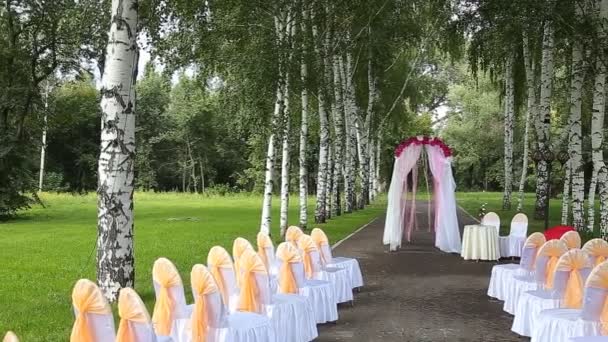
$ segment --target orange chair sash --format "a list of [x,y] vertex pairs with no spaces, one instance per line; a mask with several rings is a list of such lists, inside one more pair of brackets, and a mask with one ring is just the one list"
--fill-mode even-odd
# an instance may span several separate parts
[[557,266],[558,261],[558,257],[556,256],[551,256],[548,261],[545,273],[545,286],[548,290],[553,288],[554,277]]
[[289,226],[287,230],[285,236],[285,241],[290,242],[294,244],[294,247],[297,243],[297,241],[302,234],[303,236],[303,233],[299,227],[295,226]]
[[595,258],[595,266],[596,266],[607,260],[608,254],[608,242],[600,238],[596,238],[588,241],[583,247],[583,251],[587,252],[591,256]]
[[241,273],[239,276],[241,279],[241,284],[240,301],[238,307],[239,311],[244,311],[260,313],[262,309],[260,301],[260,293],[255,276],[256,274],[267,274],[266,269],[260,257],[251,249],[246,249],[241,258]]
[[[329,245],[329,241],[325,233],[319,228],[314,228],[311,232],[311,237],[317,246],[318,250],[320,251],[322,250],[322,246],[327,245]],[[328,260],[325,260],[325,254],[320,252],[320,256],[324,264],[327,264]]]
[[15,334],[11,331],[8,331],[4,337],[3,340],[3,342],[19,342],[19,340]]
[[311,253],[318,250],[316,245],[310,236],[306,235],[307,234],[302,234],[297,241],[297,245],[299,249],[303,251],[303,260],[305,271],[307,278],[312,278],[314,270],[313,266],[313,262],[311,257]]
[[237,278],[237,283],[240,287],[239,281],[240,282],[238,275],[240,272],[239,260],[244,251],[248,249],[253,249],[252,245],[245,239],[241,237],[239,237],[234,240],[233,245],[233,252],[234,268],[237,275],[236,280]]
[[581,248],[581,238],[578,232],[576,231],[568,231],[559,239],[565,242],[568,248],[568,249]]
[[223,301],[226,305],[229,301],[229,297],[227,285],[224,281],[221,271],[221,268],[234,269],[234,266],[229,254],[223,247],[219,246],[214,246],[209,251],[207,260],[207,264],[220,292]]
[[282,263],[279,275],[279,292],[285,294],[298,294],[298,286],[290,264],[293,263],[302,262],[301,257],[296,248],[290,243],[281,243],[277,249],[277,256],[282,262]]
[[558,264],[556,268],[558,271],[569,272],[568,278],[564,292],[563,298],[564,306],[568,308],[578,309],[582,307],[584,287],[584,282],[580,272],[583,268],[591,268],[591,264],[587,253],[579,249],[574,249],[569,251],[560,257]]
[[[587,287],[599,289],[604,290],[608,290],[608,261],[605,261],[594,268],[589,276],[585,285]],[[605,299],[603,308],[602,312],[600,316],[600,320],[602,327],[602,335],[608,335],[608,299]]]
[[175,301],[170,294],[169,289],[176,286],[182,285],[182,280],[174,265],[167,258],[160,258],[154,263],[153,274],[153,280],[159,285],[159,291],[154,308],[152,320],[154,322],[156,331],[160,335],[166,336],[170,335],[173,322],[173,316],[175,308]]
[[71,333],[70,342],[94,342],[94,336],[88,321],[87,314],[91,313],[96,314],[111,314],[111,308],[97,285],[91,281],[86,279],[81,279],[76,284],[72,293],[72,299],[74,307],[77,311],[77,316]]
[[258,252],[267,269],[269,269],[270,265],[270,260],[266,252],[266,248],[270,248],[273,247],[272,241],[268,235],[262,232],[259,232],[257,236],[257,240]]
[[120,318],[119,326],[117,331],[116,342],[138,342],[133,326],[130,322],[143,323],[150,323],[150,316],[142,300],[134,290],[130,288],[123,288],[120,292],[118,302],[118,310]]
[[526,239],[525,246],[527,248],[539,248],[546,242],[546,238],[543,233],[536,232],[532,234]]
[[196,298],[193,312],[191,317],[192,329],[192,342],[205,342],[208,328],[208,320],[206,306],[206,295],[217,292],[218,290],[211,274],[207,268],[204,265],[198,264],[193,266],[191,273],[191,283],[193,291],[193,294]]

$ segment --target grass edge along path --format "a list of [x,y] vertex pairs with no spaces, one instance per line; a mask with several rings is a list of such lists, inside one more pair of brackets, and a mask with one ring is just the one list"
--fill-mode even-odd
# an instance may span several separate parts
[[[68,339],[73,322],[71,303],[71,291],[76,281],[81,278],[95,279],[96,199],[95,193],[83,196],[43,193],[41,197],[46,208],[36,206],[21,213],[17,218],[0,224],[0,334],[13,329],[23,341],[64,341]],[[233,240],[240,235],[255,244],[260,220],[262,196],[243,194],[221,197],[209,197],[195,194],[167,193],[162,194],[135,193],[135,229],[136,289],[152,314],[154,299],[151,274],[153,262],[159,257],[166,257],[175,263],[183,280],[188,302],[192,302],[189,275],[192,266],[197,263],[206,264],[207,251],[214,245],[221,245],[231,253]],[[331,243],[335,243],[385,212],[386,198],[382,197],[365,209],[349,214],[344,214],[318,226],[325,230]],[[274,199],[272,227],[273,240],[278,241],[279,199]],[[293,196],[290,202],[289,223],[297,226],[299,214],[298,202]],[[310,197],[308,204],[310,229],[314,227],[314,198]]]

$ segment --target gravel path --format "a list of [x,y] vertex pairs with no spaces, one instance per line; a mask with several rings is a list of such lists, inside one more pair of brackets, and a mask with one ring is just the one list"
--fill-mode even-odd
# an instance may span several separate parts
[[[356,293],[354,307],[347,305],[340,306],[338,323],[319,326],[319,341],[463,341],[528,341],[511,332],[512,316],[502,311],[502,302],[491,300],[486,294],[491,268],[496,263],[463,261],[459,255],[442,253],[434,247],[434,235],[426,231],[414,231],[412,244],[404,245],[399,251],[390,253],[381,243],[385,216],[381,216],[364,229],[341,244],[333,253],[337,256],[352,256],[359,260],[364,277],[365,284],[360,293]],[[420,227],[427,227],[426,220],[427,215],[426,202],[421,202],[417,208]],[[459,212],[460,226],[472,223],[472,218],[463,212]]]

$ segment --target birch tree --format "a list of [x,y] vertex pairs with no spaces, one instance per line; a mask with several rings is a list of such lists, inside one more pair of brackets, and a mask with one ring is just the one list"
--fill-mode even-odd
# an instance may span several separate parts
[[[299,219],[301,228],[305,230],[307,227],[307,210],[308,188],[307,150],[308,132],[308,91],[307,87],[308,75],[308,66],[306,60],[306,45],[307,23],[308,15],[305,9],[302,14],[301,27],[302,37],[304,37],[302,41],[302,49],[300,75],[302,85],[301,94],[301,120],[300,131],[299,154],[299,193],[300,215]],[[324,104],[320,106],[324,109]]]
[[342,95],[342,81],[340,75],[340,57],[334,53],[332,66],[334,99],[332,106],[332,114],[334,126],[333,156],[332,197],[332,216],[337,216],[341,215],[342,206],[341,205],[341,192],[344,183],[343,174],[343,161],[345,156],[344,143],[344,121],[343,123],[344,113]]
[[[322,49],[322,43],[318,37],[318,29],[314,15],[311,15],[312,21],[312,30],[314,51],[318,61],[317,70],[321,75],[317,92],[319,123],[319,151],[316,196],[315,223],[324,223],[327,218],[326,203],[328,199],[328,184],[327,179],[330,168],[328,160],[329,148],[329,122],[327,110],[327,104],[326,87],[330,78],[329,65],[327,64],[326,49]],[[327,39],[328,31],[325,39]]]
[[531,55],[528,36],[525,30],[522,36],[524,67],[526,77],[527,99],[527,108],[525,122],[524,147],[522,161],[522,170],[518,192],[518,204],[517,211],[522,213],[523,207],[525,185],[527,176],[529,155],[529,141],[531,120],[534,127],[538,117],[538,110],[536,94],[536,89],[535,64]]
[[[539,109],[539,116],[537,120],[537,131],[538,149],[541,153],[547,155],[550,151],[551,106],[552,89],[554,64],[554,26],[553,20],[549,14],[545,20],[543,29],[541,71]],[[545,217],[546,208],[549,204],[549,174],[551,165],[544,159],[537,162],[536,169],[537,182],[536,189],[535,218],[540,219]],[[549,4],[554,4],[551,0]]]
[[344,172],[345,202],[344,211],[350,214],[355,208],[355,173],[356,151],[356,141],[355,120],[356,110],[352,101],[350,90],[350,83],[348,72],[347,74],[343,56],[339,56],[339,70],[342,88],[342,95],[343,105],[345,145],[344,146],[345,159]]
[[112,17],[107,48],[101,93],[102,124],[101,133],[101,149],[99,157],[98,175],[99,179],[98,196],[97,277],[98,284],[109,301],[115,301],[120,289],[124,287],[134,287],[135,268],[133,242],[134,225],[133,208],[135,147],[135,84],[137,72],[138,50],[137,42],[138,0],[113,0],[111,9]]
[[[260,231],[266,234],[270,234],[271,226],[271,218],[272,196],[274,185],[274,174],[276,154],[276,134],[283,110],[284,102],[284,81],[281,63],[279,60],[279,69],[274,110],[271,121],[271,131],[268,140],[265,168],[264,195],[262,209],[261,224]],[[275,30],[277,38],[277,47],[280,49],[283,43],[284,37],[284,25],[279,17],[275,15],[274,19],[275,25]]]
[[511,209],[511,200],[513,176],[513,126],[515,106],[514,103],[514,77],[513,72],[514,56],[512,51],[507,58],[505,65],[505,97],[504,120],[504,178],[503,209]]
[[[592,121],[591,122],[591,137],[592,157],[593,165],[588,197],[587,232],[593,232],[595,221],[595,197],[598,181],[598,175],[604,175],[606,171],[602,171],[606,166],[604,162],[603,149],[603,136],[605,113],[606,102],[605,98],[606,94],[606,65],[602,58],[605,55],[599,50],[596,57],[595,68],[596,72],[593,87]],[[608,18],[608,5],[606,0],[601,0],[599,4],[598,12],[600,25]],[[603,28],[600,26],[599,29],[600,36],[604,36]]]
[[[583,86],[584,82],[586,65],[583,56],[583,46],[580,37],[575,37],[572,42],[571,80],[570,87],[570,110],[568,122],[569,128],[569,140],[568,147],[569,161],[567,161],[568,173],[565,181],[571,183],[573,226],[579,231],[584,228],[584,173],[582,161],[582,127],[581,123],[582,101]],[[566,212],[562,214],[562,223],[567,224],[568,208],[566,208]],[[578,19],[582,15],[580,7],[576,5],[576,14]],[[564,202],[562,206],[569,207],[568,203]],[[571,188],[565,184],[564,187],[566,193],[566,188]]]

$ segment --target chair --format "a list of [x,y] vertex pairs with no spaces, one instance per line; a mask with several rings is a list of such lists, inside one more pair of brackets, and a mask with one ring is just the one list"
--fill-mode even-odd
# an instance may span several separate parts
[[272,295],[270,291],[268,274],[260,257],[253,250],[247,250],[242,254],[241,267],[241,291],[239,307],[239,311],[262,313],[269,317],[278,341],[309,342],[318,336],[314,315],[312,307],[306,298],[293,294],[286,294]]
[[209,342],[257,342],[276,341],[274,331],[268,318],[259,314],[244,312],[238,312],[228,315],[220,293],[211,273],[204,265],[198,264],[193,266],[191,273],[191,278],[192,291],[195,303],[192,311],[189,341],[198,342],[202,341]]
[[608,336],[587,336],[583,337],[575,337],[570,339],[569,342],[608,342]]
[[481,224],[484,225],[492,226],[496,227],[498,234],[500,231],[500,219],[498,215],[494,212],[489,212],[484,215],[484,216],[481,221]]
[[608,259],[608,242],[600,238],[596,238],[588,241],[582,248],[589,256],[593,265],[596,266]]
[[511,330],[520,335],[525,336],[530,336],[537,321],[539,315],[542,310],[562,307],[571,308],[580,308],[582,305],[584,283],[591,270],[591,263],[586,253],[579,249],[572,249],[561,256],[558,261],[553,277],[552,289],[547,285],[547,278],[544,282],[544,288],[526,292],[520,296],[516,310],[515,318]]
[[608,325],[608,306],[606,302],[608,291],[608,262],[603,262],[592,270],[585,284],[584,296],[582,309],[572,309],[568,308],[552,309],[545,310],[540,313],[537,324],[532,333],[532,342],[567,342],[571,337],[588,336],[597,336],[608,333],[605,329]]
[[564,242],[559,240],[551,240],[544,243],[540,248],[536,257],[534,265],[534,274],[515,275],[511,284],[511,288],[508,292],[503,309],[505,312],[515,315],[520,296],[525,292],[543,288],[545,282],[547,287],[552,289],[553,280],[553,276],[559,257],[567,252],[567,248]]
[[318,248],[325,266],[330,267],[343,268],[347,270],[352,283],[353,288],[359,288],[363,286],[363,279],[358,260],[354,258],[340,257],[333,257],[329,241],[324,231],[319,228],[314,228],[311,232],[311,236]]
[[209,250],[207,261],[207,266],[213,276],[222,297],[222,300],[229,312],[235,312],[237,308],[239,297],[239,293],[233,262],[227,251],[222,246],[214,246]]
[[240,286],[238,274],[240,273],[239,268],[239,261],[240,257],[244,252],[245,250],[249,249],[253,250],[253,247],[249,241],[241,237],[239,237],[234,240],[233,244],[232,255],[234,263],[234,269],[237,276],[236,280],[237,282],[237,286]]
[[169,337],[157,337],[153,328],[150,316],[143,302],[137,293],[132,288],[124,288],[120,290],[118,301],[118,311],[120,318],[119,326],[117,331],[116,342],[159,342],[164,341],[169,342],[173,340]]
[[306,280],[302,258],[298,250],[291,243],[285,242],[280,244],[277,249],[276,255],[281,264],[280,268],[279,285],[279,292],[285,294],[298,294],[307,297],[314,311],[315,320],[317,324],[336,321],[338,318],[338,311],[331,284],[327,281],[315,280]]
[[17,336],[12,331],[8,331],[4,337],[3,340],[3,342],[19,342],[19,340]]
[[569,249],[580,249],[581,247],[581,238],[578,232],[576,231],[568,231],[559,239],[563,241],[564,241]]
[[522,250],[522,256],[519,264],[514,263],[506,264],[501,264],[493,266],[489,285],[487,295],[500,300],[505,300],[506,295],[512,286],[512,279],[518,272],[523,275],[532,271],[538,249],[546,242],[544,235],[537,232],[530,235],[527,239]]
[[300,228],[296,226],[289,226],[285,234],[285,241],[288,242],[292,243],[294,247],[297,247],[297,241],[300,236],[304,234]]
[[327,281],[331,283],[334,290],[334,297],[337,303],[343,303],[353,301],[352,283],[349,275],[346,269],[335,268],[331,267],[323,267],[321,263],[321,259],[319,251],[315,243],[309,235],[304,234],[297,240],[298,247],[303,253],[303,260],[307,279],[315,279]]
[[98,286],[92,281],[85,279],[79,279],[76,283],[72,292],[72,302],[75,315],[75,321],[72,329],[70,341],[73,342],[115,341],[115,337],[114,322],[111,309],[109,305]]
[[499,239],[500,253],[501,257],[521,257],[521,253],[527,236],[528,223],[528,219],[526,215],[522,213],[518,213],[512,218],[509,236],[500,236]]
[[152,320],[156,334],[164,337],[170,336],[174,341],[187,341],[188,322],[190,318],[192,307],[187,305],[184,292],[183,283],[178,271],[172,262],[165,258],[159,258],[154,262],[152,273],[156,300],[153,313]]
[[257,236],[258,255],[260,256],[265,265],[267,269],[270,280],[271,293],[277,293],[278,289],[278,270],[279,266],[277,260],[276,262],[274,247],[272,241],[268,235],[260,231]]

